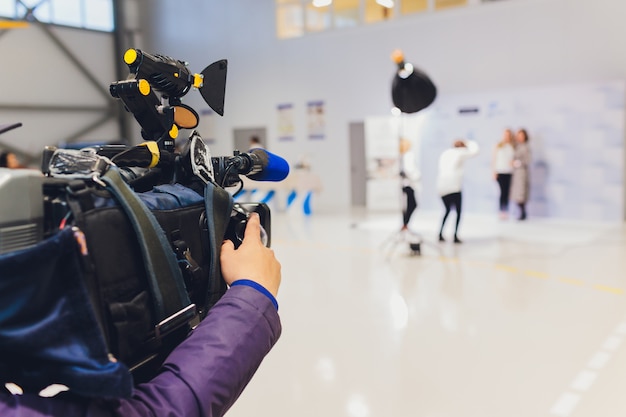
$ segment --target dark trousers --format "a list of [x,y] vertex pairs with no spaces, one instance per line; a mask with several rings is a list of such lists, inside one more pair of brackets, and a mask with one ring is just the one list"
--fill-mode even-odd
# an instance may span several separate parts
[[507,211],[509,206],[509,199],[511,183],[512,174],[501,173],[497,175],[497,180],[500,190],[499,207],[500,211]]
[[417,201],[416,203],[415,193],[413,188],[409,186],[404,186],[402,190],[405,197],[405,203],[403,209],[403,226],[408,226],[411,217],[414,211],[417,207]]
[[445,213],[442,222],[440,230],[440,237],[443,233],[443,230],[447,219],[452,207],[454,207],[457,215],[455,227],[455,237],[457,234],[461,217],[462,205],[462,196],[461,192],[456,192],[458,193],[454,193],[442,196],[442,200],[444,204],[445,208]]

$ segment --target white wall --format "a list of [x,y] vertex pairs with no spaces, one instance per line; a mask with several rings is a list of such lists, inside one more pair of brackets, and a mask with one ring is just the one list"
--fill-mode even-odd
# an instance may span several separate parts
[[119,127],[114,116],[93,130],[86,129],[107,116],[107,108],[114,100],[108,92],[109,84],[116,80],[115,65],[111,60],[115,54],[112,34],[107,33],[59,27],[49,27],[51,31],[85,69],[88,75],[76,66],[40,25],[33,23],[26,28],[1,31],[0,48],[3,64],[0,68],[0,124],[22,123],[22,127],[0,135],[0,149],[13,149],[21,156],[29,156],[29,160],[21,159],[38,167],[41,154],[45,145],[58,145],[86,130],[77,140],[81,142],[97,142],[119,140]]
[[[236,128],[267,125],[269,149],[293,162],[303,153],[309,154],[314,168],[322,178],[324,191],[313,200],[314,212],[347,209],[350,201],[348,129],[350,122],[376,115],[387,115],[391,106],[390,87],[394,69],[389,55],[396,48],[403,49],[408,60],[431,76],[441,94],[451,94],[625,79],[626,73],[626,26],[622,23],[626,12],[626,2],[618,0],[511,0],[405,17],[383,23],[317,34],[297,39],[279,41],[275,36],[274,0],[209,1],[205,0],[142,0],[143,34],[147,50],[172,56],[189,62],[192,70],[198,72],[215,59],[227,58],[229,62],[225,115],[214,124],[217,140],[213,145],[213,154],[224,154],[232,151],[232,129]],[[306,102],[310,100],[324,100],[327,106],[327,140],[310,142],[306,137]],[[276,105],[285,102],[295,104],[296,138],[293,142],[279,142],[276,138]],[[197,109],[206,107],[198,93],[192,92],[183,100]]]

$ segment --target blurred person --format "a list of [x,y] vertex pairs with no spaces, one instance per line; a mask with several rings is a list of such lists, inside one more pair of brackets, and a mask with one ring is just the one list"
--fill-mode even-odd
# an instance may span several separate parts
[[454,243],[462,243],[458,236],[458,233],[462,210],[462,185],[464,173],[464,164],[467,159],[478,154],[479,150],[479,146],[476,142],[468,140],[456,140],[451,147],[443,152],[439,159],[437,183],[437,190],[444,204],[445,210],[440,229],[439,238],[440,243],[445,241],[443,235],[444,227],[452,207],[454,207],[457,215],[454,231]]
[[501,140],[496,145],[493,152],[492,165],[494,178],[497,182],[500,190],[499,203],[499,211],[501,219],[508,219],[511,181],[513,169],[514,143],[514,139],[512,130],[508,128],[504,130]]
[[529,198],[530,184],[530,177],[529,173],[531,160],[531,155],[528,143],[529,138],[526,129],[520,129],[516,132],[515,139],[515,148],[513,160],[513,168],[511,186],[511,200],[517,203],[520,213],[518,219],[522,221],[527,218],[526,205]]
[[252,213],[247,224],[242,244],[236,250],[232,241],[226,240],[222,245],[220,259],[223,278],[230,287],[199,324],[182,343],[175,348],[164,362],[159,373],[152,380],[136,385],[131,398],[99,399],[84,398],[61,394],[54,397],[42,397],[34,393],[12,394],[7,390],[0,392],[0,417],[122,417],[157,416],[213,417],[223,416],[238,398],[260,365],[263,359],[278,340],[282,331],[276,299],[281,280],[281,267],[272,250],[262,243],[259,214]]
[[416,164],[415,156],[411,149],[412,145],[410,141],[405,138],[400,138],[400,172],[402,191],[404,197],[402,209],[403,224],[401,230],[403,231],[408,230],[408,225],[410,221],[411,217],[417,206],[416,191],[420,177],[421,176]]
[[260,139],[257,135],[252,135],[249,142],[249,149],[263,148],[263,146]]
[[0,167],[12,168],[17,169],[21,168],[25,168],[25,166],[21,164],[17,156],[14,152],[9,151],[5,151],[0,153]]

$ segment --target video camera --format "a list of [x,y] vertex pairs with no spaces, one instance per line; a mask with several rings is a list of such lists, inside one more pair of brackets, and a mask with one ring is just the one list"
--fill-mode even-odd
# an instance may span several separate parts
[[[287,162],[263,149],[254,149],[247,153],[236,151],[229,157],[213,157],[197,131],[193,131],[179,153],[175,145],[180,129],[193,129],[199,124],[199,117],[194,109],[182,103],[181,98],[193,89],[197,89],[210,107],[223,117],[227,64],[227,60],[219,60],[206,67],[200,74],[191,74],[187,63],[162,55],[153,55],[132,47],[126,51],[123,58],[130,71],[128,79],[112,83],[110,87],[111,95],[123,102],[126,110],[131,112],[141,127],[141,135],[145,142],[137,146],[113,145],[101,145],[85,148],[79,151],[46,147],[42,160],[42,171],[46,176],[72,178],[91,177],[110,162],[119,168],[124,179],[136,192],[145,192],[160,184],[177,182],[201,193],[204,185],[211,182],[223,188],[240,187],[233,193],[235,197],[243,185],[240,175],[245,175],[254,180],[265,181],[279,181],[285,178],[289,171]],[[238,244],[242,239],[242,234],[248,214],[254,211],[260,214],[268,245],[270,241],[270,216],[268,207],[260,203],[235,203],[232,213],[232,221],[228,228],[231,233],[225,237]],[[52,231],[46,229],[45,236]]]
[[[281,181],[289,174],[289,166],[285,160],[261,148],[240,152],[235,150],[231,156],[213,157],[196,129],[200,119],[195,110],[183,104],[181,98],[193,89],[197,89],[210,107],[223,116],[227,61],[221,60],[209,65],[199,74],[192,74],[184,62],[163,55],[152,55],[138,49],[128,49],[123,57],[130,70],[128,79],[110,84],[111,97],[119,99],[140,125],[143,142],[136,146],[116,145],[95,145],[76,150],[47,147],[43,150],[41,171],[0,169],[0,193],[22,194],[14,201],[1,197],[0,255],[33,247],[70,227],[80,236],[83,269],[88,296],[109,352],[129,367],[136,382],[150,379],[164,358],[208,312],[226,290],[219,266],[219,250],[224,239],[231,239],[239,247],[250,213],[260,214],[263,241],[269,247],[271,243],[270,208],[262,202],[236,203],[234,199],[243,186],[241,174],[258,181]],[[179,129],[193,130],[179,147]]]

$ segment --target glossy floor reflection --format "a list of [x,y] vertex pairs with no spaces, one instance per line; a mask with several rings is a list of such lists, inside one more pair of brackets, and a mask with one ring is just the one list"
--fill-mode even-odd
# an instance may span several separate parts
[[623,225],[584,224],[531,219],[523,223],[466,215],[461,226],[462,245],[436,242],[439,213],[415,213],[411,227],[422,235],[421,256],[412,255],[406,243],[395,241],[400,215],[386,214],[314,215],[306,218],[282,213],[272,213],[272,245],[283,266],[283,283],[278,297],[284,333],[228,416],[319,417],[609,417],[626,415],[626,235]]

